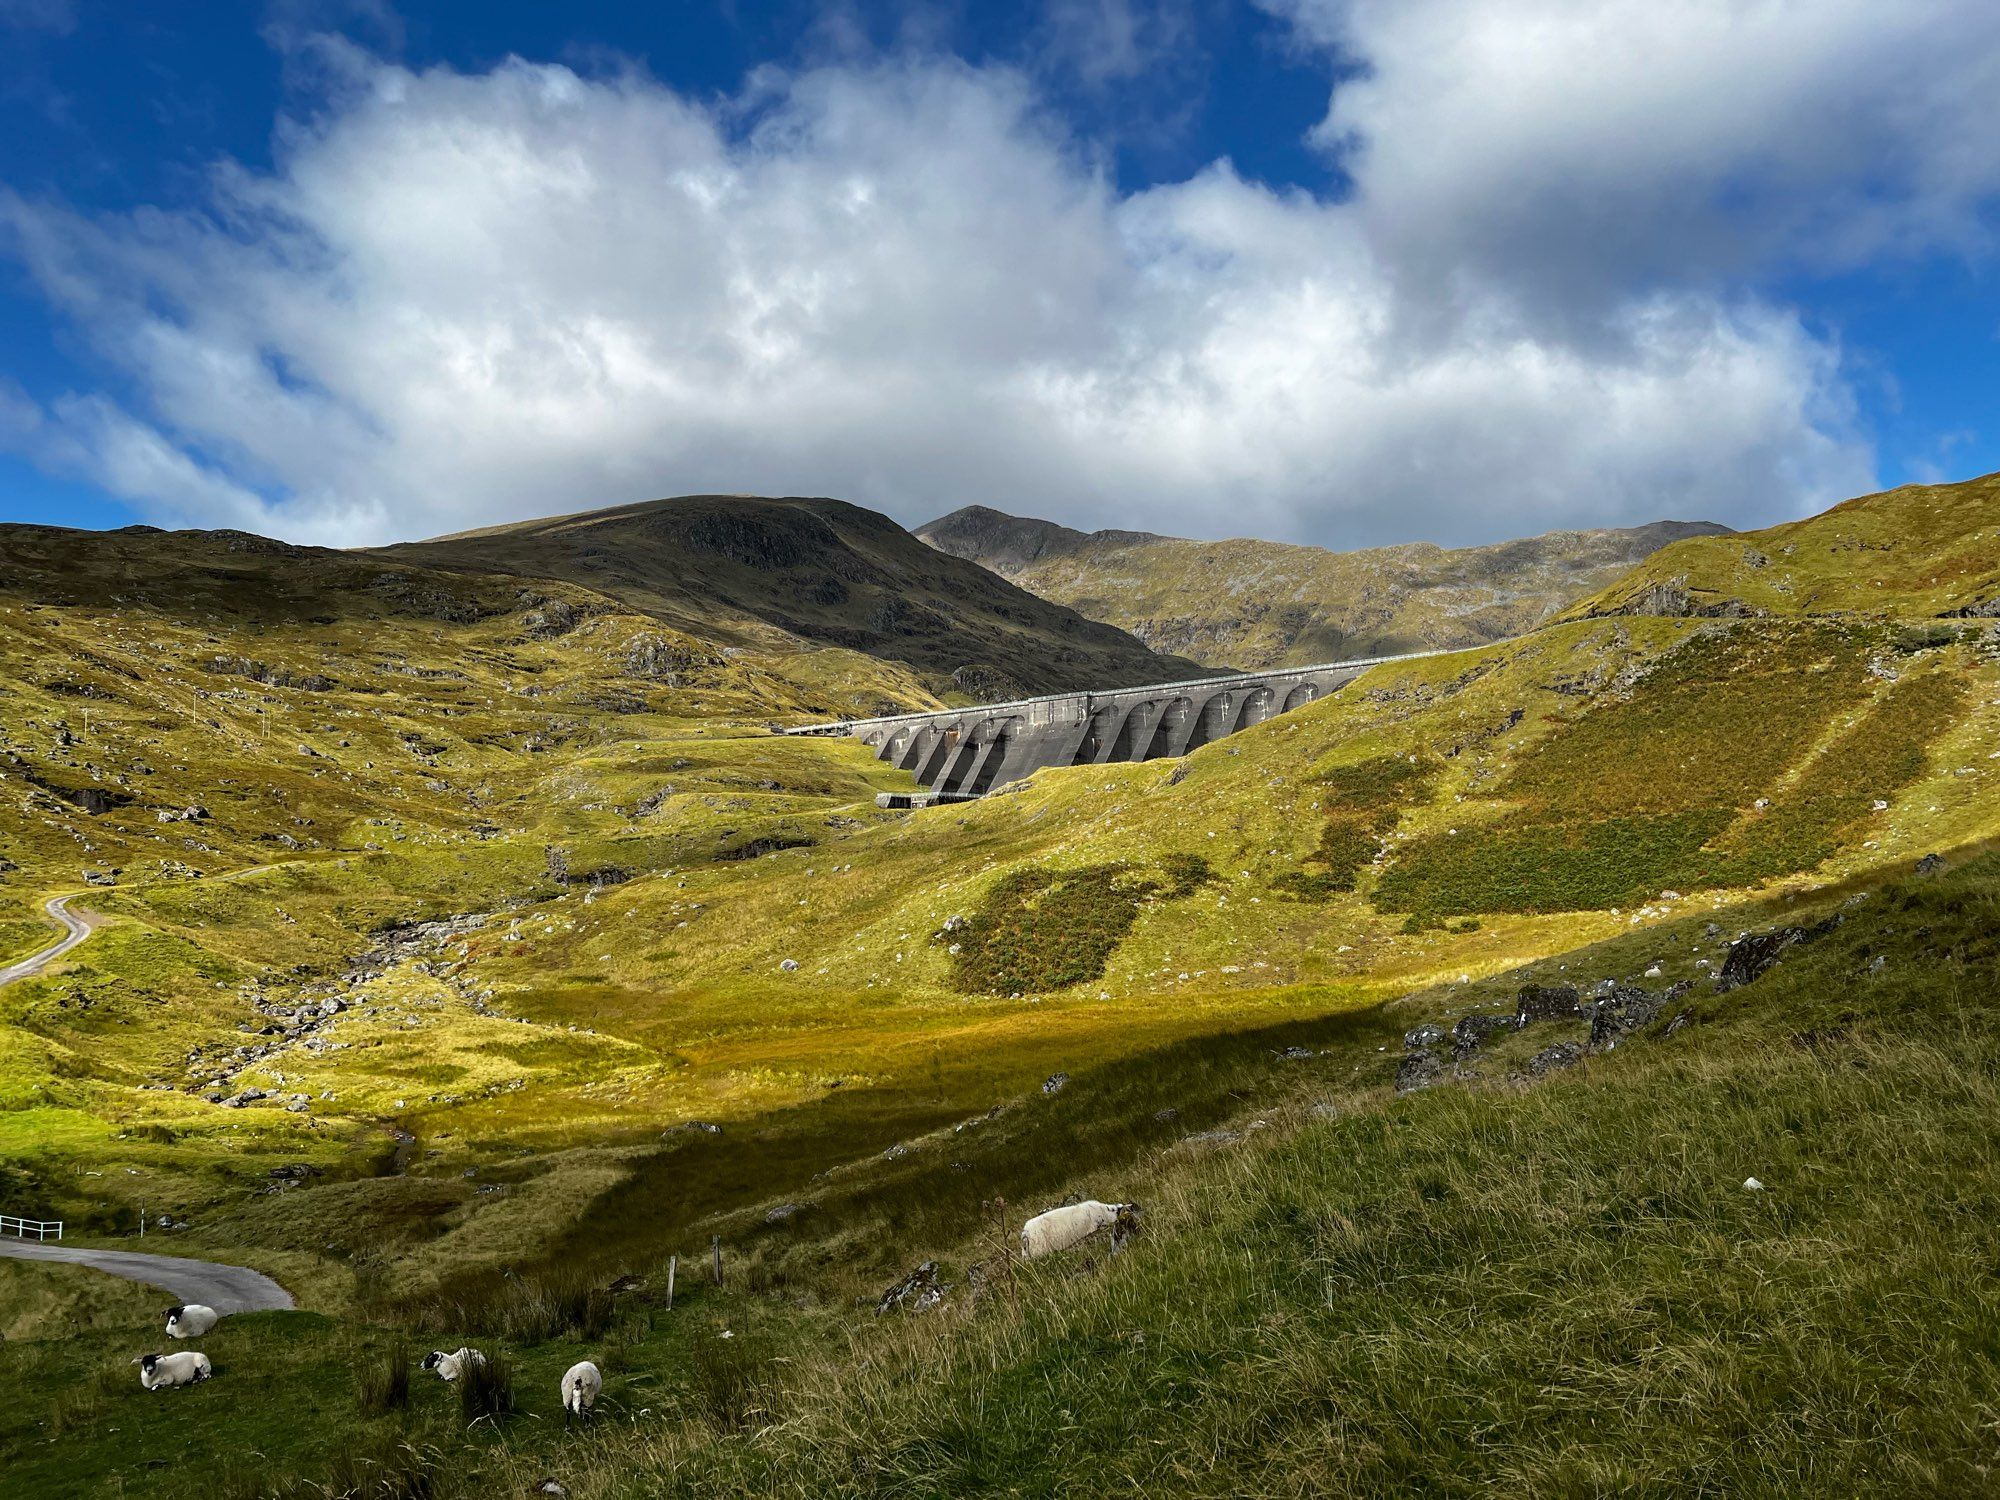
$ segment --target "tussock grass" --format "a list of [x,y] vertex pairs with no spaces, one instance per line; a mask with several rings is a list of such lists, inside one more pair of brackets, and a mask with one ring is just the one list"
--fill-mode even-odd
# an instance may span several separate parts
[[614,1304],[602,1281],[583,1269],[561,1264],[523,1274],[498,1269],[456,1279],[448,1288],[420,1298],[406,1313],[414,1328],[444,1336],[466,1330],[535,1345],[569,1333],[594,1340],[610,1326]]
[[356,1355],[355,1382],[357,1404],[363,1415],[380,1415],[408,1409],[410,1403],[413,1357],[411,1348],[406,1339],[398,1337],[373,1355],[359,1350]]
[[455,1385],[461,1418],[468,1429],[482,1423],[497,1425],[514,1416],[515,1408],[513,1369],[507,1355],[497,1350],[485,1350],[486,1358],[482,1361],[471,1361],[464,1366]]

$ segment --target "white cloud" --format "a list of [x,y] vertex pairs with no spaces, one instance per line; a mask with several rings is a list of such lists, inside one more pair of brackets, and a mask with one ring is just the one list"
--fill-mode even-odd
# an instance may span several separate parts
[[[1845,407],[1836,351],[1785,309],[1701,280],[1608,276],[1591,306],[1551,315],[1508,262],[1459,247],[1444,296],[1411,293],[1410,249],[1383,216],[1396,191],[1439,215],[1450,184],[1440,137],[1387,178],[1394,111],[1375,105],[1356,199],[1336,204],[1247,183],[1221,163],[1183,183],[1122,195],[1048,114],[1023,75],[929,58],[757,74],[735,100],[696,102],[637,75],[605,80],[514,60],[488,73],[411,72],[334,45],[317,59],[338,80],[314,113],[285,122],[275,172],[217,171],[210,213],[98,217],[0,196],[0,233],[132,386],[124,407],[99,394],[54,405],[16,445],[173,518],[238,525],[319,541],[372,541],[702,489],[838,494],[915,521],[971,501],[1081,523],[1356,544],[1421,536],[1468,540],[1672,515],[1765,520],[1866,488],[1872,466]],[[1376,97],[1393,82],[1385,50]]]
[[2000,132],[1992,127],[1992,101],[2000,91],[2000,6],[1984,0],[1421,0],[1265,0],[1317,41],[1366,68],[1337,87],[1317,139],[1340,153],[1359,184],[1356,208],[1376,243],[1409,274],[1498,276],[1573,314],[1648,277],[1675,282],[1752,271],[1774,262],[1840,270],[1880,254],[1989,248],[1990,210],[2000,186]]

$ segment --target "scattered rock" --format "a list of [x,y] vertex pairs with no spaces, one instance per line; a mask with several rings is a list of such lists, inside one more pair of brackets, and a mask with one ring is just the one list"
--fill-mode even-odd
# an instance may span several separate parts
[[1302,1046],[1294,1045],[1277,1051],[1273,1055],[1281,1060],[1306,1060],[1314,1057],[1318,1054],[1312,1049]]
[[1191,1133],[1183,1138],[1182,1144],[1197,1146],[1218,1146],[1236,1143],[1242,1139],[1242,1132],[1219,1128],[1206,1131]]
[[682,1133],[696,1133],[719,1136],[724,1133],[722,1126],[711,1122],[696,1120],[690,1120],[673,1126],[662,1132],[662,1139],[667,1139]]
[[1752,1176],[1745,1179],[1743,1185],[1744,1189],[1751,1191],[1764,1191],[1764,1185],[1756,1177]]
[[1666,1002],[1666,995],[1657,996],[1636,986],[1616,986],[1610,993],[1599,998],[1593,1007],[1589,1043],[1592,1048],[1606,1050],[1613,1049],[1621,1038],[1650,1024]]
[[782,972],[794,972],[798,970],[800,966],[797,960],[791,958],[787,958],[780,963],[779,967]]
[[1443,1026],[1437,1023],[1425,1023],[1405,1033],[1404,1040],[1405,1049],[1416,1050],[1442,1046],[1450,1035]]
[[1405,1057],[1397,1071],[1394,1088],[1398,1095],[1428,1087],[1444,1076],[1446,1069],[1445,1062],[1437,1052],[1426,1050],[1412,1053]]
[[1778,928],[1763,934],[1746,934],[1731,945],[1716,984],[1717,993],[1725,993],[1752,982],[1773,967],[1787,950],[1795,946],[1813,941],[1837,928],[1841,919],[1837,916],[1810,928],[1793,926]]
[[927,1260],[888,1289],[878,1300],[875,1313],[879,1316],[895,1309],[916,1312],[927,1310],[941,1302],[948,1287],[938,1279],[938,1262]]
[[1451,1031],[1455,1054],[1461,1059],[1478,1050],[1495,1033],[1515,1029],[1516,1021],[1511,1017],[1486,1013],[1474,1013],[1460,1018]]
[[85,884],[97,887],[108,887],[116,885],[116,871],[86,866],[82,871],[82,878]]
[[787,1202],[773,1207],[764,1214],[764,1222],[775,1225],[786,1221],[803,1211],[803,1205],[793,1202]]
[[1061,1092],[1069,1083],[1071,1077],[1067,1073],[1059,1071],[1046,1079],[1041,1087],[1042,1093],[1046,1096],[1052,1096]]
[[1941,871],[1946,867],[1946,863],[1941,856],[1933,852],[1925,855],[1915,864],[1915,874],[1922,876],[1932,875]]
[[1572,1042],[1557,1042],[1535,1054],[1527,1063],[1527,1075],[1532,1078],[1539,1078],[1555,1071],[1573,1066],[1580,1062],[1584,1055],[1583,1048]]
[[1513,1024],[1518,1028],[1537,1022],[1577,1019],[1583,1015],[1580,993],[1574,986],[1551,986],[1527,985],[1520,990]]

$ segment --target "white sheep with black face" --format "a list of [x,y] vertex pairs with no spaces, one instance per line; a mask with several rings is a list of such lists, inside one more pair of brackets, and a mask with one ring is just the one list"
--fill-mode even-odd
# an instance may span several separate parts
[[186,1304],[169,1308],[166,1312],[166,1331],[170,1337],[181,1339],[200,1337],[213,1329],[221,1316],[211,1307],[199,1304]]
[[423,1369],[434,1372],[446,1382],[457,1381],[469,1368],[482,1367],[486,1364],[486,1357],[479,1351],[465,1346],[453,1352],[433,1351],[427,1354],[420,1363]]
[[1035,1260],[1067,1250],[1107,1228],[1112,1230],[1111,1253],[1118,1253],[1137,1231],[1141,1211],[1136,1203],[1108,1204],[1094,1199],[1046,1211],[1028,1220],[1021,1232],[1022,1255],[1026,1260]]
[[195,1351],[180,1351],[167,1354],[148,1354],[138,1357],[142,1386],[149,1391],[194,1384],[210,1378],[213,1372],[211,1362],[205,1354]]
[[586,1360],[574,1365],[563,1375],[560,1388],[565,1415],[565,1426],[572,1418],[586,1419],[590,1416],[603,1385],[601,1372],[594,1363]]

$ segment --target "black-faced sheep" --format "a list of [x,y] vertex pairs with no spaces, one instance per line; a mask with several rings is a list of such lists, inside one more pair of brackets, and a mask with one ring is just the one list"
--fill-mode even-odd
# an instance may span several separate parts
[[561,1393],[565,1414],[565,1425],[572,1417],[588,1419],[602,1388],[602,1376],[597,1366],[591,1361],[581,1361],[571,1367],[561,1379]]
[[140,1367],[142,1386],[149,1391],[197,1383],[209,1379],[213,1372],[210,1360],[205,1354],[194,1351],[182,1351],[166,1354],[145,1354],[136,1361]]
[[471,1366],[484,1366],[486,1362],[485,1356],[479,1351],[466,1347],[462,1347],[453,1352],[433,1351],[427,1354],[420,1363],[422,1368],[436,1373],[446,1382],[456,1381]]
[[1137,1231],[1140,1212],[1137,1204],[1107,1204],[1094,1199],[1050,1210],[1028,1220],[1020,1233],[1023,1259],[1034,1260],[1069,1249],[1106,1228],[1112,1229],[1111,1250],[1116,1254]]
[[170,1337],[181,1339],[199,1337],[211,1331],[219,1320],[220,1315],[211,1307],[199,1304],[187,1304],[169,1308],[166,1312],[166,1331]]

